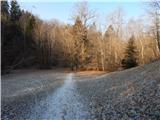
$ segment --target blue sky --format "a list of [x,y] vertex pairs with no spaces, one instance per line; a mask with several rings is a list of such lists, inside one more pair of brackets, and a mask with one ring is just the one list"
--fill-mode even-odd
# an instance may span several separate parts
[[[71,22],[70,17],[72,14],[74,9],[75,3],[76,2],[55,2],[47,1],[49,2],[42,1],[44,2],[19,2],[21,8],[29,11],[39,16],[41,19],[46,20],[57,19],[61,21],[62,22],[69,23]],[[125,17],[127,20],[131,18],[136,18],[144,14],[145,10],[145,6],[142,2],[138,1],[140,2],[88,2],[89,8],[95,10],[99,13],[100,13],[100,19],[101,17],[104,21],[107,15],[108,14],[113,11],[117,8],[120,7],[124,10],[125,14]]]

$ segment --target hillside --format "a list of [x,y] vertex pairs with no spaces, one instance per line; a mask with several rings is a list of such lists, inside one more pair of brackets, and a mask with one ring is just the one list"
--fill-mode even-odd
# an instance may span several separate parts
[[160,61],[158,61],[144,66],[142,66],[119,72],[115,72],[113,73],[100,76],[92,80],[89,79],[84,81],[80,81],[78,84],[78,89],[80,93],[81,94],[90,101],[90,107],[91,107],[96,109],[92,109],[96,116],[96,118],[103,119],[130,119],[147,120],[149,119],[156,120],[160,119]]

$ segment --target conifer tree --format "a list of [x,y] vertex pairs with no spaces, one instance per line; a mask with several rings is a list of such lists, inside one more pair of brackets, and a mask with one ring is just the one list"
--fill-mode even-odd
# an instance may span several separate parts
[[125,69],[133,67],[138,66],[137,59],[137,52],[135,44],[135,39],[133,35],[129,40],[128,43],[125,53],[125,57],[122,61],[122,65]]
[[9,43],[8,38],[9,40],[9,22],[10,24],[9,17],[9,6],[8,1],[1,1],[1,57],[2,55],[1,62],[1,66],[2,70],[5,69],[5,65],[6,66],[8,62],[7,55],[8,53],[6,52],[8,48],[7,48]]
[[2,15],[6,14],[7,16],[9,13],[9,6],[8,1],[1,1],[1,11]]
[[87,56],[88,54],[88,50],[89,42],[87,36],[87,28],[83,25],[81,20],[80,17],[77,17],[75,23],[75,25],[73,27],[75,42],[75,46],[77,50],[74,52],[78,55],[75,56],[76,61],[77,61],[76,63],[78,68],[84,69],[86,64],[87,64],[88,60]]
[[80,64],[80,54],[81,50],[80,52],[81,47],[81,43],[82,39],[81,41],[82,37],[81,39],[82,33],[82,23],[80,19],[79,18],[78,16],[73,27],[73,31],[74,41],[74,48],[73,55],[72,66],[73,64],[72,68],[73,66],[72,70],[73,68],[78,69]]
[[12,0],[11,3],[11,10],[10,8],[11,19],[12,21],[16,21],[19,20],[19,19],[21,15],[21,11],[20,7],[17,2],[16,0]]

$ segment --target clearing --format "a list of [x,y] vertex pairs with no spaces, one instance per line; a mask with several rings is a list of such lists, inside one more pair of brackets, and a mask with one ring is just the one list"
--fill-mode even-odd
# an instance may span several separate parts
[[159,120],[160,118],[160,61],[159,61],[143,66],[141,66],[127,70],[105,74],[102,72],[83,72],[73,73],[69,71],[43,70],[26,70],[7,75],[2,76],[2,119],[7,120],[15,119],[18,120],[24,120],[28,119],[31,120],[35,119],[44,120],[90,120],[95,119],[110,120],[121,119],[146,120],[150,119]]

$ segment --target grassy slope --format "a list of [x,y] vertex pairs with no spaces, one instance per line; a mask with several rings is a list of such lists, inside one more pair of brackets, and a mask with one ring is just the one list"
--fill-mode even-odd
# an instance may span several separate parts
[[126,70],[119,72],[114,72],[110,74],[100,76],[94,79],[89,79],[85,81],[79,81],[78,83],[79,93],[84,96],[84,98],[88,99],[89,102],[90,100],[90,107],[95,108],[93,112],[99,119],[105,118],[110,119],[130,119],[128,118],[137,119],[160,119],[160,61],[159,61],[143,66],[141,66],[127,70]]

